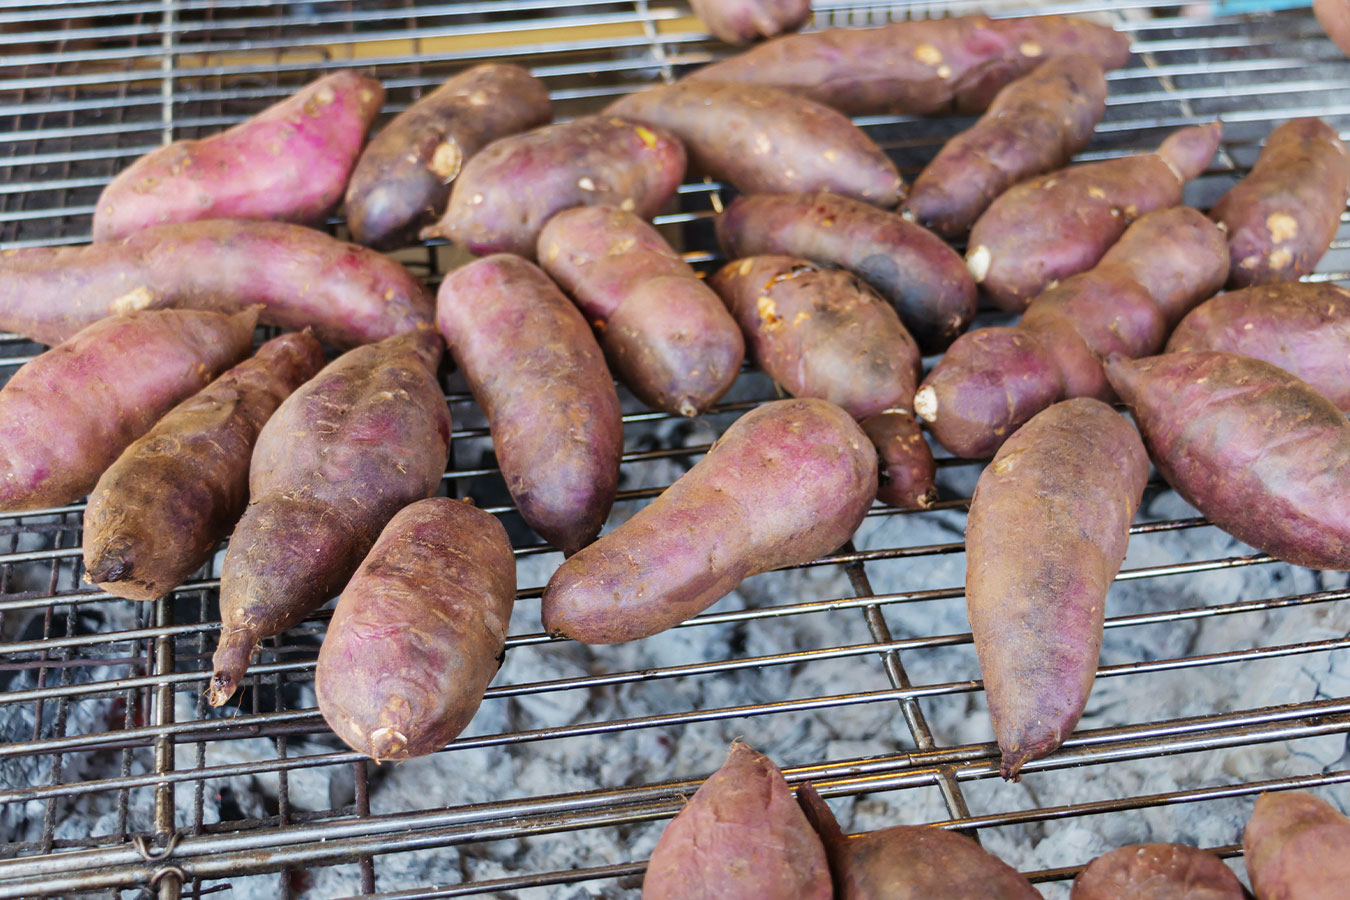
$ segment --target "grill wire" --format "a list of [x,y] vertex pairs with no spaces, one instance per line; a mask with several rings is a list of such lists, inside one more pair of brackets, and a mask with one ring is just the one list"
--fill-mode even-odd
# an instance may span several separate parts
[[[140,606],[99,592],[80,579],[81,504],[20,515],[0,514],[0,669],[0,813],[37,827],[38,836],[0,847],[0,896],[176,897],[221,896],[238,877],[277,872],[277,896],[293,896],[298,871],[340,865],[351,873],[347,894],[378,897],[557,896],[571,884],[610,896],[636,896],[641,856],[576,869],[564,850],[537,870],[378,893],[386,855],[627,828],[671,817],[707,773],[648,766],[641,777],[451,806],[372,814],[379,771],[331,738],[306,692],[327,611],[266,645],[242,695],[222,719],[201,701],[217,628],[218,559],[171,597]],[[0,244],[5,248],[87,242],[97,193],[118,170],[163,141],[208,135],[259,110],[323,71],[353,65],[375,72],[389,92],[385,113],[396,112],[464,66],[501,57],[526,65],[549,84],[559,119],[592,111],[619,94],[681,74],[724,53],[681,3],[504,0],[416,5],[409,0],[216,3],[212,0],[0,2]],[[593,650],[586,671],[566,679],[531,679],[529,662],[567,648],[536,630],[540,582],[523,583],[505,667],[484,704],[614,690],[651,691],[704,680],[845,665],[858,669],[857,689],[696,707],[672,689],[662,713],[470,734],[442,752],[469,756],[502,746],[524,755],[591,738],[648,729],[674,734],[729,721],[750,738],[763,717],[834,716],[864,705],[894,709],[904,724],[902,738],[859,735],[855,756],[780,760],[793,783],[811,779],[828,798],[936,789],[949,826],[979,837],[1005,827],[1246,798],[1263,789],[1336,787],[1350,782],[1348,762],[1199,785],[1140,784],[1123,797],[1065,799],[1055,775],[1070,766],[1100,766],[1191,753],[1239,754],[1252,746],[1350,733],[1350,698],[1291,691],[1277,704],[1244,704],[1184,718],[1136,721],[1123,709],[1083,726],[1054,757],[1027,766],[1028,792],[997,794],[1002,803],[972,802],[971,787],[997,780],[997,751],[987,740],[944,742],[928,724],[937,704],[983,705],[968,633],[917,633],[893,614],[914,604],[962,604],[960,578],[923,582],[923,566],[961,555],[960,527],[979,462],[941,459],[938,509],[923,514],[873,508],[867,539],[808,565],[804,578],[756,577],[765,587],[743,609],[721,604],[682,627],[758,629],[781,619],[820,621],[815,647],[730,647],[718,658],[678,660]],[[1083,1],[1035,11],[1101,14],[1133,36],[1131,67],[1109,75],[1108,111],[1084,160],[1152,149],[1171,128],[1223,117],[1226,140],[1208,173],[1188,187],[1187,202],[1206,208],[1250,166],[1268,129],[1295,115],[1322,115],[1346,135],[1350,116],[1350,63],[1323,36],[1308,11],[1213,19],[1189,4]],[[733,393],[701,421],[685,427],[626,398],[624,478],[618,509],[625,516],[668,484],[649,475],[691,465],[735,416],[777,396],[771,383],[747,370]],[[450,375],[446,394],[456,421],[447,493],[475,498],[510,526],[522,564],[557,559],[519,524],[486,446],[486,429],[462,383]],[[1238,679],[1258,661],[1346,653],[1350,635],[1318,633],[1297,641],[1248,644],[1103,665],[1098,684],[1188,670],[1194,679]],[[1278,596],[1204,596],[1204,602],[1122,614],[1108,606],[1106,647],[1129,628],[1265,616],[1344,604],[1350,597],[1343,577],[1318,574],[1311,590]],[[1127,565],[1119,577],[1182,598],[1187,579],[1247,567],[1295,570],[1216,536],[1223,554]],[[719,262],[709,221],[724,199],[720,184],[706,180],[683,185],[674,210],[657,221],[697,267],[708,271]],[[874,116],[858,120],[911,177],[943,141],[971,121]],[[863,25],[989,3],[816,2],[816,25]],[[276,777],[275,807],[205,821],[206,793],[229,777]],[[296,809],[289,784],[309,769],[350,773],[351,790],[324,810]],[[1134,541],[1212,530],[1203,520],[1146,499]],[[926,654],[965,649],[968,678],[949,682],[918,677]],[[398,255],[433,285],[458,256],[434,243]],[[271,742],[272,758],[207,764],[207,747],[261,737]],[[57,827],[96,795],[113,799],[112,819],[73,835]],[[1313,280],[1350,280],[1345,225]],[[0,379],[41,348],[10,334],[0,339]],[[948,521],[951,541],[915,545],[907,535],[919,521]],[[1063,882],[1087,860],[1027,873],[1037,882]],[[920,588],[873,589],[901,570],[919,572]],[[152,826],[140,827],[132,810],[149,796]],[[1228,857],[1240,852],[1235,831],[1213,848]],[[1148,497],[1170,494],[1155,478]]]

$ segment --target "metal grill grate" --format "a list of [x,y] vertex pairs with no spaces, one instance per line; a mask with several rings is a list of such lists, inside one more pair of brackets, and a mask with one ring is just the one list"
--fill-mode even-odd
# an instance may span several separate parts
[[[1346,805],[1350,703],[1331,678],[1302,678],[1313,659],[1333,674],[1350,662],[1345,577],[1296,569],[1234,544],[1153,483],[1113,598],[1095,701],[1167,685],[1243,683],[1232,702],[1143,716],[1133,701],[1094,707],[1060,754],[1029,766],[1021,787],[1001,785],[962,609],[962,521],[979,463],[940,460],[941,503],[927,513],[874,509],[853,544],[798,571],[757,576],[730,600],[666,635],[622,647],[585,649],[538,633],[538,593],[558,557],[520,525],[492,460],[481,415],[453,375],[446,389],[456,424],[447,489],[503,516],[517,544],[522,586],[506,662],[470,732],[434,758],[401,766],[403,783],[426,778],[426,794],[390,807],[391,778],[339,744],[324,727],[308,687],[327,612],[265,645],[240,700],[221,717],[200,699],[217,630],[218,561],[173,596],[147,606],[109,597],[80,581],[80,504],[0,519],[0,830],[10,837],[0,857],[0,896],[230,896],[255,875],[273,873],[266,896],[635,896],[645,850],[737,733],[770,751],[794,782],[810,778],[828,798],[880,798],[853,804],[854,825],[868,825],[867,801],[911,822],[942,820],[1004,853],[1032,829],[1115,816],[1117,834],[1171,840],[1159,810],[1241,810],[1260,789],[1327,787]],[[165,140],[205,135],[246,117],[326,69],[358,65],[382,79],[395,112],[462,66],[511,57],[547,81],[562,119],[722,55],[683,6],[666,1],[498,0],[420,5],[404,0],[216,3],[212,0],[0,0],[0,243],[5,247],[86,242],[96,195],[120,167]],[[1212,19],[1190,4],[1083,0],[1038,10],[1104,14],[1135,39],[1132,66],[1111,74],[1108,113],[1085,160],[1153,148],[1172,127],[1223,117],[1224,150],[1187,199],[1205,208],[1253,162],[1261,139],[1278,120],[1311,113],[1350,127],[1350,63],[1324,38],[1308,11]],[[746,371],[729,397],[697,423],[649,412],[626,396],[624,478],[614,521],[629,514],[695,461],[733,417],[776,395],[763,376]],[[699,267],[717,263],[710,223],[722,186],[686,183],[663,228]],[[860,119],[910,175],[968,120]],[[816,24],[860,25],[980,4],[817,1]],[[1062,884],[1090,855],[1061,843],[1027,867],[1039,882]],[[398,255],[434,284],[456,258],[449,247],[428,245]],[[1345,228],[1314,279],[1350,280]],[[1202,777],[1171,779],[1165,758],[1203,753],[1215,760]],[[534,759],[581,760],[552,785],[525,778]],[[11,335],[0,340],[4,377],[39,349]],[[1236,853],[1237,829],[1225,820],[1202,836],[1227,856]],[[500,765],[523,773],[489,797],[474,784]],[[1256,621],[1258,638],[1229,638],[1228,623]],[[1129,765],[1142,775],[1127,789],[1104,776]],[[263,785],[260,801],[239,802],[240,785]],[[1270,769],[1261,748],[1287,747]],[[1254,570],[1276,589],[1252,590]]]

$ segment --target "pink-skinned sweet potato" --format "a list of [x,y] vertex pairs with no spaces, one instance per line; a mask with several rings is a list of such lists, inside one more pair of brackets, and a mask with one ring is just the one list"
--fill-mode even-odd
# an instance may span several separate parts
[[863,419],[858,423],[877,449],[880,467],[877,499],[888,506],[909,509],[927,509],[936,502],[938,495],[935,485],[936,465],[931,449],[927,446],[919,422],[911,411],[896,408],[886,410]]
[[1305,792],[1261,793],[1243,833],[1244,860],[1251,885],[1258,900],[1339,900],[1344,897],[1350,878],[1350,820],[1324,800]]
[[966,259],[974,278],[994,304],[1009,311],[1023,311],[1030,301],[1053,283],[1093,267],[1135,219],[1148,212],[1181,204],[1184,184],[1202,173],[1220,143],[1221,127],[1218,122],[1181,129],[1168,137],[1157,151],[1071,167],[1021,182],[994,201],[971,228]]
[[346,191],[347,222],[356,243],[378,247],[390,247],[410,242],[422,227],[432,224],[445,209],[453,183],[466,161],[495,139],[549,123],[552,113],[547,87],[519,66],[489,62],[463,70],[394,118],[372,139],[357,161]]
[[569,294],[596,330],[600,345],[619,378],[648,406],[686,416],[700,415],[729,389],[739,372],[746,348],[739,328],[715,294],[654,228],[632,213],[611,207],[576,207],[553,216],[540,233],[538,255],[542,267]]
[[1109,401],[1115,399],[1101,366],[1101,358],[1113,352],[1136,358],[1158,353],[1172,328],[1187,311],[1220,289],[1228,274],[1228,254],[1223,232],[1201,213],[1189,207],[1174,207],[1147,214],[1135,222],[1092,270],[1070,277],[1036,297],[1017,326],[983,328],[961,336],[929,373],[914,399],[914,407],[938,442],[958,457],[988,457],[1020,426],[1038,412],[1063,399],[1085,396]]
[[201,311],[160,310],[135,313],[99,321],[21,367],[0,391],[0,510],[16,511],[68,504],[87,494],[119,455],[176,404],[206,386],[216,374],[242,359],[250,350],[257,312],[249,309],[232,317]]
[[285,223],[212,220],[148,228],[120,241],[85,246],[19,249],[0,253],[0,327],[54,346],[89,324],[112,315],[145,309],[168,308],[208,309],[228,313],[260,305],[259,322],[298,331],[309,326],[323,342],[342,348],[375,342],[431,321],[432,299],[420,281],[394,259],[305,227]]
[[283,401],[261,431],[254,447],[249,478],[250,501],[230,540],[221,572],[220,609],[223,622],[206,699],[219,707],[236,691],[258,641],[294,626],[340,590],[390,520],[401,508],[435,493],[446,468],[451,423],[448,408],[435,373],[442,354],[442,341],[433,328],[426,326],[342,354]]
[[219,542],[227,536],[247,506],[250,458],[260,429],[282,401],[326,364],[321,345],[313,336],[303,332],[282,335],[262,345],[256,353],[168,412],[149,432],[128,447],[104,473],[91,493],[83,520],[85,579],[120,597],[152,601],[176,588],[208,560]]
[[538,267],[519,257],[503,253],[474,261],[445,277],[438,294],[437,322],[476,400],[488,417],[494,450],[505,482],[525,522],[547,541],[569,555],[593,541],[602,527],[615,500],[623,442],[620,402],[602,352],[583,315]]
[[1262,360],[1218,351],[1188,351],[1134,360],[1113,356],[1106,360],[1105,371],[1114,389],[1131,410],[1160,472],[1178,493],[1217,526],[1246,543],[1287,562],[1316,569],[1350,570],[1350,423],[1336,405],[1291,374]]
[[385,97],[379,82],[347,69],[324,76],[255,116],[223,132],[201,140],[181,140],[145,155],[119,174],[101,193],[93,217],[93,240],[104,241],[123,237],[150,226],[210,219],[264,219],[315,225],[334,209],[341,197],[367,132]]
[[316,663],[315,690],[319,709],[334,732],[351,747],[379,762],[423,756],[441,749],[469,724],[500,664],[516,590],[516,563],[505,528],[495,517],[463,501],[438,497],[415,502],[393,516],[343,591],[330,622]]
[[810,0],[689,0],[694,12],[713,35],[725,42],[738,45],[798,30],[811,16]]
[[796,399],[771,402],[737,419],[697,464],[636,515],[563,563],[551,578],[542,596],[542,620],[547,632],[591,644],[616,643],[652,635],[676,625],[715,603],[749,576],[776,568],[805,563],[840,546],[856,531],[877,492],[877,458],[869,440],[846,412],[822,399]]
[[1123,846],[1097,858],[1088,864],[1073,882],[1070,900],[1246,900],[1249,896],[1233,872],[1214,854],[1189,846],[1171,843]]
[[1330,40],[1345,54],[1350,55],[1350,0],[1313,0],[1312,7],[1317,20]]
[[623,97],[608,106],[608,112],[668,129],[686,144],[691,165],[704,173],[728,181],[742,192],[781,193],[827,191],[891,208],[899,202],[904,186],[895,165],[878,146],[844,115],[831,108],[776,89],[753,85],[686,80],[642,90]]
[[833,889],[823,846],[793,796],[779,769],[765,756],[739,741],[732,743],[726,762],[701,785],[689,802],[667,826],[654,849],[643,881],[642,900],[765,900],[770,897],[797,900],[833,900]]
[[1094,57],[1076,54],[1051,58],[1001,90],[985,114],[972,127],[949,140],[914,181],[903,207],[903,216],[946,238],[962,238],[995,198],[1022,179],[1064,167],[1073,154],[1087,146],[1105,109],[1106,83],[1100,64]]

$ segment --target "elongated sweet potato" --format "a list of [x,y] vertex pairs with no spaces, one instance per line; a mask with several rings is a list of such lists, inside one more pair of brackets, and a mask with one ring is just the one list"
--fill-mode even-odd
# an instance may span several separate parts
[[1094,859],[1074,880],[1070,900],[1244,900],[1248,896],[1236,876],[1217,856],[1204,850],[1180,844],[1164,843],[1121,847]]
[[506,531],[495,517],[459,500],[438,497],[417,501],[397,513],[388,523],[342,593],[322,644],[314,678],[319,709],[334,732],[354,749],[380,762],[422,756],[440,749],[469,725],[501,660],[516,589],[515,561]]
[[102,476],[91,493],[83,521],[85,578],[105,590],[127,599],[154,600],[178,586],[209,559],[217,544],[229,534],[248,502],[249,465],[256,436],[280,403],[326,363],[319,342],[306,332],[281,335],[263,345],[256,354],[168,412],[149,432],[128,447]]
[[93,240],[115,240],[150,226],[210,219],[265,219],[317,225],[337,205],[368,130],[383,103],[384,91],[378,81],[345,69],[323,77],[257,115],[217,135],[200,140],[181,140],[145,155],[121,173],[102,191],[93,216]]
[[248,354],[257,314],[250,310],[230,318],[216,313],[166,310],[136,313],[100,321],[21,367],[0,391],[0,510],[17,511],[70,503],[88,493],[125,448],[148,431],[175,404],[204,387],[215,375]]
[[348,225],[355,241],[369,246],[388,247],[411,241],[422,227],[432,224],[444,210],[454,181],[465,162],[493,140],[548,123],[553,115],[546,86],[519,66],[488,62],[463,71],[395,117],[370,142],[357,161],[347,188],[345,202]]
[[1313,10],[1318,21],[1329,38],[1344,53],[1350,56],[1350,2],[1346,0],[1313,0]]
[[692,73],[691,79],[751,83],[783,88],[854,115],[875,114],[934,114],[946,112],[977,112],[985,109],[1000,89],[1052,56],[1078,52],[1096,58],[1105,69],[1121,68],[1129,58],[1129,37],[1080,18],[1057,16],[992,19],[977,15],[902,22],[870,29],[831,28],[814,33],[781,37]]
[[544,539],[570,555],[591,542],[601,530],[616,495],[623,436],[619,401],[602,353],[583,316],[539,268],[519,257],[503,254],[480,259],[451,273],[442,283],[438,296],[437,322],[478,403],[488,417],[497,462],[523,519]]
[[690,0],[694,12],[714,36],[728,43],[741,44],[798,30],[811,16],[810,0]]
[[1230,287],[1296,280],[1312,271],[1334,239],[1350,193],[1350,155],[1334,129],[1317,117],[1291,120],[1272,130],[1253,169],[1215,204],[1209,215],[1228,232],[1231,255]]
[[894,164],[869,137],[838,111],[777,89],[739,84],[687,80],[649,88],[620,98],[607,108],[611,113],[666,128],[684,142],[692,164],[705,173],[728,181],[742,192],[782,193],[824,190],[887,207],[896,206],[905,186]]
[[1105,364],[1107,376],[1138,422],[1157,468],[1179,493],[1217,526],[1250,545],[1293,564],[1322,569],[1350,570],[1350,423],[1335,404],[1292,375],[1268,363],[1250,357],[1213,351],[1168,353],[1135,361],[1113,356]]
[[865,280],[893,305],[924,353],[940,352],[968,327],[977,310],[977,293],[974,280],[957,253],[929,231],[868,204],[826,192],[814,194],[763,194],[738,197],[716,221],[718,241],[729,259],[765,254],[799,256],[820,263],[842,266]]
[[680,623],[716,602],[749,576],[775,568],[804,563],[838,547],[855,532],[877,492],[877,460],[869,441],[845,411],[821,399],[796,399],[767,403],[737,420],[694,467],[636,515],[565,562],[550,579],[542,598],[542,621],[547,631],[591,644],[614,643],[652,635]]
[[1222,129],[1218,123],[1181,129],[1167,138],[1156,153],[1142,154],[1071,167],[1022,182],[996,199],[971,229],[966,259],[973,276],[995,305],[1010,311],[1021,311],[1040,293],[1053,283],[1093,267],[1135,219],[1148,212],[1181,204],[1184,184],[1201,173],[1218,147]]
[[1041,410],[1062,399],[1085,396],[1111,401],[1114,397],[1102,369],[1100,359],[1113,351],[1134,358],[1159,353],[1170,330],[1185,313],[1220,288],[1228,275],[1228,253],[1223,233],[1201,213],[1189,207],[1175,207],[1147,214],[1134,223],[1093,269],[1069,278],[1035,298],[1017,326],[984,328],[961,336],[927,376],[914,400],[914,408],[940,443],[957,456],[976,458],[991,455],[1011,433]]
[[993,200],[1020,180],[1065,166],[1073,154],[1087,146],[1105,109],[1106,83],[1099,61],[1086,55],[1076,54],[1051,58],[1001,90],[985,114],[971,128],[949,140],[916,179],[903,206],[904,216],[947,238],[962,238]]
[[1311,794],[1302,792],[1261,793],[1243,835],[1244,860],[1252,888],[1258,900],[1338,900],[1345,896],[1346,883],[1350,883],[1350,821],[1327,802]]
[[936,463],[925,441],[920,424],[911,411],[894,407],[865,418],[859,424],[876,448],[880,467],[877,499],[890,506],[911,509],[927,509],[936,502],[938,495],[935,485]]
[[422,230],[422,238],[444,237],[478,255],[507,251],[532,259],[540,230],[552,214],[579,205],[612,205],[650,220],[674,194],[685,172],[686,154],[681,141],[663,128],[645,125],[612,115],[594,115],[497,139],[465,163],[454,185],[447,208],[439,222]]
[[222,568],[220,598],[222,622],[207,698],[213,707],[224,704],[239,686],[257,642],[293,626],[339,591],[398,510],[435,492],[445,471],[451,420],[435,371],[443,346],[435,330],[427,326],[356,349],[336,359],[284,401],[262,429],[254,448],[250,473],[250,502],[231,537]]
[[35,248],[0,252],[0,327],[48,344],[58,344],[89,324],[115,314],[167,307],[205,309],[231,313],[260,304],[259,321],[295,330],[310,327],[322,341],[342,348],[380,340],[431,321],[432,301],[424,286],[397,261],[365,248],[339,241],[312,229],[284,223],[215,220],[148,228],[123,240],[77,247]]
[[746,350],[740,330],[717,297],[655,229],[634,214],[611,207],[576,207],[553,216],[540,233],[537,252],[542,266],[574,300],[597,331],[598,341],[615,372],[640,400],[654,408],[692,417],[705,411],[730,388],[738,373]]
[[762,900],[766,898],[798,898],[802,900],[833,900],[833,890],[824,848],[797,803],[779,769],[766,757],[739,741],[732,744],[726,762],[695,793],[685,808],[668,824],[652,854],[643,883],[642,900]]

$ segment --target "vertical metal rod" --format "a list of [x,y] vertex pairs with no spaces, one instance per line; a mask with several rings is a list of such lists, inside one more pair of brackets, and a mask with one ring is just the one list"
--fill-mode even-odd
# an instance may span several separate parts
[[[174,782],[158,784],[155,791],[154,816],[154,833],[166,842],[175,831],[175,799]],[[172,682],[164,681],[155,687],[153,721],[156,726],[166,726],[174,722],[174,692]],[[155,675],[171,675],[174,668],[174,649],[172,635],[163,635],[155,640]],[[163,735],[156,739],[154,750],[154,765],[156,774],[166,774],[174,770],[174,742],[170,735]],[[180,900],[181,884],[177,876],[166,872],[158,882],[158,900]],[[174,617],[171,596],[163,596],[155,601],[155,625],[163,629],[172,625]]]
[[161,39],[161,116],[163,127],[161,140],[166,146],[174,141],[174,119],[173,114],[174,84],[173,73],[175,68],[174,57],[176,10],[174,0],[164,0]]
[[[359,760],[353,763],[354,769],[354,800],[355,810],[358,818],[369,816],[368,775],[368,770],[364,760]],[[372,856],[362,856],[359,860],[362,893],[366,895],[375,894],[375,876]]]

